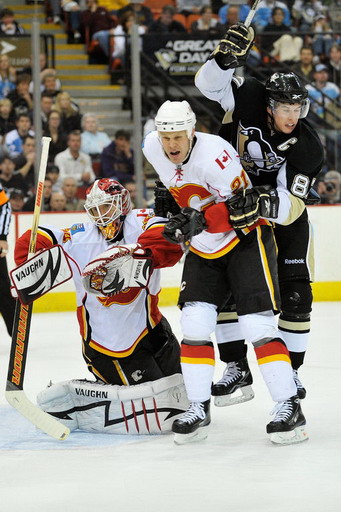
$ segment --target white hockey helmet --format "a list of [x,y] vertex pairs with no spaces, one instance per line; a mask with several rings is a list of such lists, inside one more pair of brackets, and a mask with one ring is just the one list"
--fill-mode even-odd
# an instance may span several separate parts
[[163,103],[156,114],[155,121],[156,128],[158,132],[176,132],[186,130],[188,138],[191,140],[193,136],[192,133],[196,123],[196,117],[191,107],[187,101],[170,101],[168,100]]
[[111,241],[115,239],[119,233],[122,227],[124,219],[132,209],[129,191],[123,187],[120,183],[113,179],[109,178],[104,178],[94,182],[92,186],[87,191],[84,207],[91,221],[99,228],[105,239]]

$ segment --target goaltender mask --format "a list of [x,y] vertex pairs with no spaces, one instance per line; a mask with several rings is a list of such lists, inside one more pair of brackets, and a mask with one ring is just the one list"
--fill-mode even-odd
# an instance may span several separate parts
[[[73,380],[52,385],[38,395],[38,403],[44,410],[58,418],[72,430],[77,429],[122,434],[153,434],[168,431],[175,417],[189,407],[181,376],[179,344],[168,322],[158,309],[158,297],[160,290],[160,268],[175,265],[183,254],[180,247],[167,241],[162,235],[166,219],[155,216],[152,209],[132,209],[129,192],[117,181],[108,178],[98,180],[87,191],[85,209],[92,222],[76,224],[68,229],[61,229],[51,226],[39,226],[36,251],[45,250],[51,251],[57,244],[62,247],[70,263],[77,294],[77,314],[83,346],[83,356],[89,370],[95,377],[97,381]],[[15,250],[16,263],[21,266],[27,258],[30,236],[29,230],[18,239]]]

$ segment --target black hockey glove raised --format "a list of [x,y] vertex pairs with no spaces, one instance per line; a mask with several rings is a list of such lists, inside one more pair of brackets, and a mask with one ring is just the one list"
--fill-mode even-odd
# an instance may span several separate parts
[[168,218],[179,213],[181,209],[171,194],[162,182],[156,179],[154,190],[154,211],[156,216]]
[[207,228],[204,216],[201,212],[189,207],[184,207],[180,213],[172,217],[166,225],[162,234],[165,239],[172,243],[181,244],[185,244],[190,241],[192,237],[199,234]]
[[253,44],[255,36],[254,28],[248,27],[242,24],[237,24],[231,26],[227,31],[224,37],[209,58],[210,59],[214,58],[220,68],[224,70],[238,67],[245,64],[248,54]]
[[278,214],[279,202],[278,194],[276,189],[272,189],[268,184],[264,186],[256,187],[249,189],[245,189],[226,201],[226,204],[230,214],[230,223],[234,229],[242,229],[253,226],[260,218],[277,218]]

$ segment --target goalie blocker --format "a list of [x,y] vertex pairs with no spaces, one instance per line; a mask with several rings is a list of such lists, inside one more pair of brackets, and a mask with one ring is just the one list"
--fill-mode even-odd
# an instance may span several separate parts
[[128,434],[141,435],[170,433],[173,421],[188,408],[189,404],[181,374],[175,374],[155,381],[132,386],[122,386],[106,384],[84,380],[72,380],[55,384],[40,392],[37,398],[37,403],[43,410],[56,418],[72,431],[78,429],[83,431],[123,435]]

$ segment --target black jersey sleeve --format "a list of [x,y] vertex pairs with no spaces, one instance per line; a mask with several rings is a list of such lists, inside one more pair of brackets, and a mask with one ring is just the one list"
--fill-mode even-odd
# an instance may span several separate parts
[[286,166],[286,173],[287,189],[295,196],[305,199],[313,183],[315,178],[321,170],[324,160],[324,152],[322,144],[317,133],[306,120],[302,120],[300,137],[298,143],[294,145],[293,149],[288,156]]

